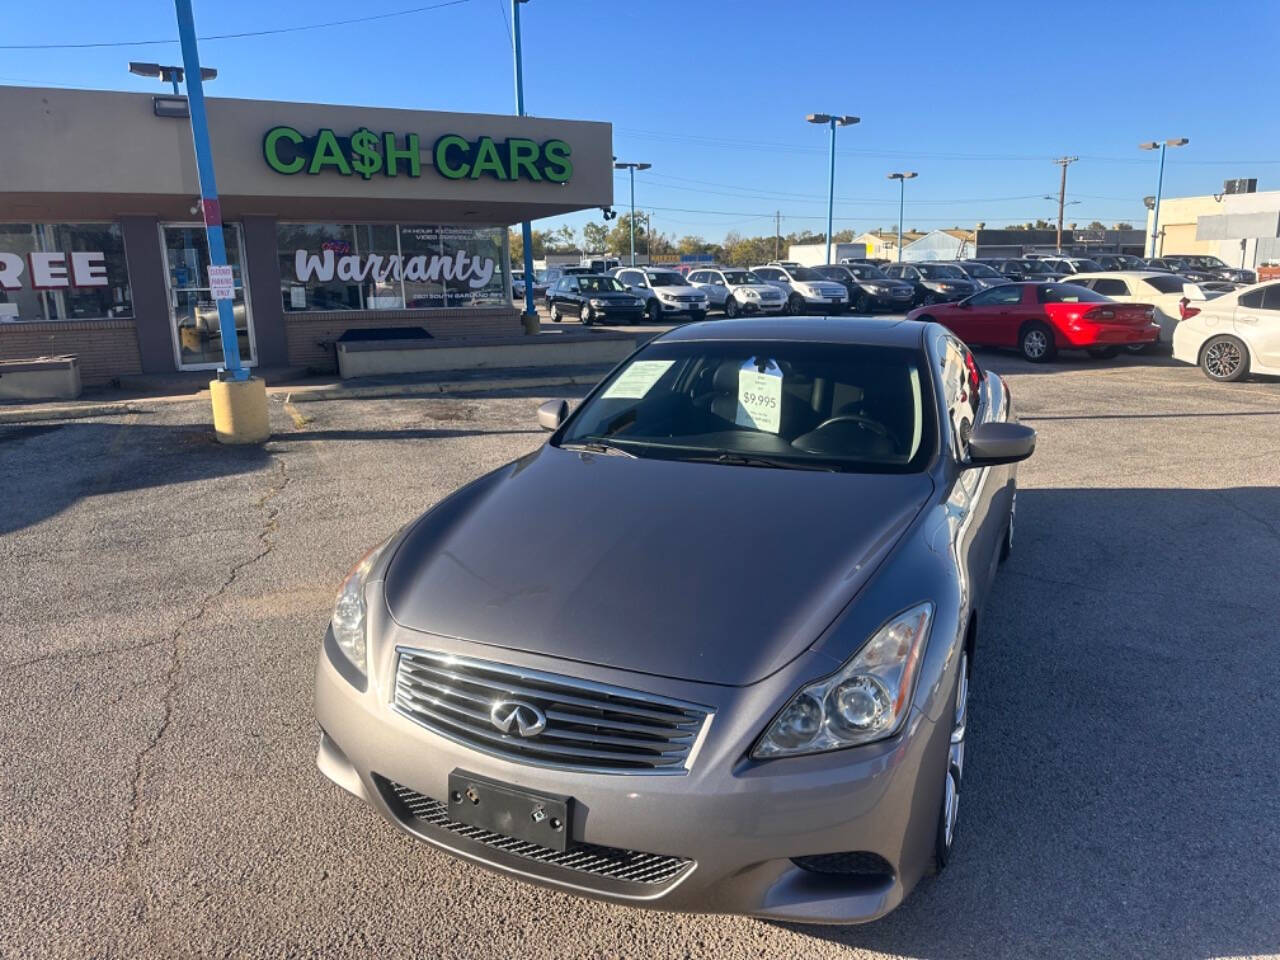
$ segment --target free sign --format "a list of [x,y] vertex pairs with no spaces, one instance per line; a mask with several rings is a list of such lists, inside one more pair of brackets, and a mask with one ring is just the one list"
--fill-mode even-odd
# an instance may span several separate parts
[[71,287],[108,287],[104,253],[77,251],[69,254],[57,252],[31,252],[25,259],[14,253],[0,252],[0,289],[11,290],[21,289],[24,270],[29,269],[31,289],[59,289]]

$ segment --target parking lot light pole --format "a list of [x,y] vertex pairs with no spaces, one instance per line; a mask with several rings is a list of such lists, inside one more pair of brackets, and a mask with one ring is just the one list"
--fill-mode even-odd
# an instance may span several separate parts
[[826,251],[825,262],[829,265],[831,261],[835,168],[836,164],[835,143],[836,126],[846,126],[859,123],[861,119],[855,116],[814,113],[806,116],[807,121],[814,124],[825,124],[829,126],[830,135],[828,208],[826,238]]
[[897,263],[902,261],[902,249],[904,245],[903,231],[904,213],[905,181],[919,176],[916,172],[897,172],[887,175],[888,179],[900,181],[900,211],[897,250]]
[[652,165],[648,163],[624,162],[614,162],[614,169],[628,169],[630,177],[630,266],[635,267],[635,212],[634,175],[636,171],[649,169]]
[[1150,256],[1155,257],[1159,255],[1157,251],[1157,242],[1159,226],[1159,208],[1161,200],[1162,186],[1166,148],[1183,146],[1190,142],[1188,138],[1173,138],[1160,142],[1153,141],[1140,144],[1140,149],[1147,150],[1160,149],[1160,158],[1157,188],[1153,208],[1153,222],[1151,234],[1151,249]]
[[[531,221],[525,220],[521,224],[523,255],[525,307],[525,315],[526,325],[531,324],[536,316],[534,296],[534,280]],[[512,35],[515,91],[517,116],[525,116],[523,89],[520,14],[520,5],[528,0],[512,0]]]

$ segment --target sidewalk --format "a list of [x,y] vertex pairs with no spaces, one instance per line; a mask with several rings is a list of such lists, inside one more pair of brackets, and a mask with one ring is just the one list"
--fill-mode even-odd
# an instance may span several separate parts
[[[270,371],[265,371],[268,397],[294,403],[376,398],[429,396],[593,385],[611,369],[611,365],[591,365],[527,368],[500,368],[399,375],[343,381],[334,376],[273,378]],[[0,403],[0,425],[6,424],[79,419],[142,413],[157,404],[183,402],[208,396],[208,375],[186,388],[171,381],[158,383],[154,389],[124,388],[96,388],[78,400],[28,403]]]

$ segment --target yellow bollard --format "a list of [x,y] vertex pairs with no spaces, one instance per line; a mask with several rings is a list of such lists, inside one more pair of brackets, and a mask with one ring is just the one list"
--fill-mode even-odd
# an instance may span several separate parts
[[252,378],[242,381],[229,381],[215,380],[210,382],[214,429],[218,441],[227,444],[250,444],[265,442],[270,435],[267,399],[264,380]]

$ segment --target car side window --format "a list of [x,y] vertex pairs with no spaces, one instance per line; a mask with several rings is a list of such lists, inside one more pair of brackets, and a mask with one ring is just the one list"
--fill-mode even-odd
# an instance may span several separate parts
[[1262,301],[1261,308],[1267,310],[1280,311],[1280,284],[1273,284],[1264,288],[1262,292]]
[[570,276],[564,280],[566,292],[577,292],[579,289],[579,279],[575,276]]
[[1238,297],[1237,302],[1239,306],[1249,309],[1261,309],[1265,288],[1246,293]]
[[972,297],[969,302],[976,306],[984,306],[1002,304],[1016,304],[1021,302],[1022,296],[1022,288],[1012,284],[1004,284],[984,291]]

